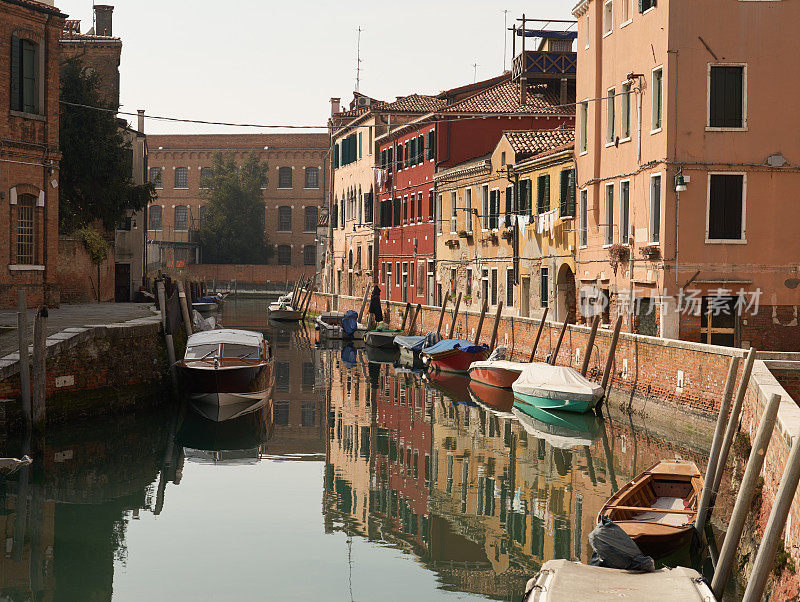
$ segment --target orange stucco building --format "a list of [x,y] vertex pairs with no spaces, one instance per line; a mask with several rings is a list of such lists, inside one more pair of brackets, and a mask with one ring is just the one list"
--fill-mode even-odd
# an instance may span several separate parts
[[[628,331],[726,345],[779,350],[798,349],[798,257],[800,242],[793,234],[798,210],[797,115],[778,110],[779,89],[791,89],[798,78],[783,67],[784,60],[798,44],[784,35],[766,35],[800,19],[800,5],[790,2],[655,0],[581,0],[572,11],[578,22],[578,57],[576,141],[579,227],[575,269],[580,299],[609,301],[611,318],[619,311]],[[637,296],[645,300],[638,305],[628,301]]]

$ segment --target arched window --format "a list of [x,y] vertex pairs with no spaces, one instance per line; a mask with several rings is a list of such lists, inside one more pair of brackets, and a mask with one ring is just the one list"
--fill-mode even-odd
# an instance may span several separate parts
[[291,265],[291,245],[282,244],[277,246],[277,257],[278,265]]
[[153,205],[148,208],[149,220],[148,229],[153,230],[162,231],[162,220],[163,210],[161,205]]
[[316,231],[318,220],[318,208],[315,206],[305,206],[304,232],[312,232]]
[[319,189],[319,171],[318,167],[310,166],[305,168],[305,188]]
[[292,188],[292,168],[288,166],[284,166],[279,168],[278,173],[278,188]]
[[205,221],[207,213],[207,206],[202,204],[199,208],[199,227],[201,227],[202,228],[205,223]]
[[174,210],[174,231],[188,231],[188,210],[187,206],[181,205],[177,205]]
[[312,244],[304,245],[304,265],[312,266],[316,264],[316,245]]
[[280,206],[278,209],[278,231],[285,232],[292,232],[292,210],[290,206]]
[[17,226],[16,231],[17,253],[17,263],[24,265],[34,265],[36,257],[35,224],[35,215],[36,197],[28,194],[23,194],[18,197],[17,204]]

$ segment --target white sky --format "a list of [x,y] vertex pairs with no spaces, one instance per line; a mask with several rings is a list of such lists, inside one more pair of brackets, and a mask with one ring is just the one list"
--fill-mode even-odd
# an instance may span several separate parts
[[[571,19],[570,10],[577,0],[531,0],[527,2],[483,0],[411,0],[379,3],[282,0],[230,0],[223,2],[203,0],[105,0],[114,6],[114,35],[122,37],[121,102],[125,111],[143,108],[151,114],[206,120],[272,124],[324,125],[330,110],[329,97],[336,96],[349,103],[355,86],[357,27],[362,25],[361,52],[362,59],[361,92],[385,100],[415,92],[431,94],[473,81],[475,62],[479,80],[501,73],[504,53],[503,10],[508,9],[508,26],[525,11],[527,17]],[[229,133],[255,131],[277,131],[167,123],[149,120],[145,126],[148,133]],[[88,0],[56,0],[56,6],[74,19],[81,19],[84,33],[92,24],[92,3]],[[511,41],[508,35],[507,62],[510,66]]]

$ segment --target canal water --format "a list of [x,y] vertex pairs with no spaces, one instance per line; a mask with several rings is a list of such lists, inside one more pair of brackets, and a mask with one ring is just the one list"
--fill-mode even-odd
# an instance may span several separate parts
[[[370,363],[364,349],[351,346],[328,349],[317,347],[312,325],[269,326],[263,300],[242,300],[226,303],[223,325],[265,331],[275,353],[275,384],[271,402],[262,410],[230,423],[212,424],[169,403],[156,411],[48,429],[44,448],[31,469],[6,483],[0,497],[0,529],[4,538],[0,569],[0,600],[106,601],[159,600],[518,600],[527,581],[547,559],[566,558],[588,562],[591,552],[587,539],[603,502],[636,474],[662,458],[681,457],[706,465],[703,453],[626,416],[552,425],[492,411],[480,402],[493,393],[472,389],[463,378],[432,380],[397,368],[384,357]],[[13,442],[3,452],[19,450]]]

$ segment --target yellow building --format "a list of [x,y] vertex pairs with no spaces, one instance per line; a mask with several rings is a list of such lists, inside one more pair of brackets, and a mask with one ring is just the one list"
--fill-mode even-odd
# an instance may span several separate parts
[[463,293],[462,302],[467,309],[479,310],[486,300],[491,311],[502,300],[505,315],[538,316],[544,307],[555,306],[555,319],[574,314],[575,302],[574,267],[574,229],[575,185],[573,153],[574,131],[559,129],[542,131],[532,130],[505,132],[492,153],[438,172],[435,177],[437,200],[437,283],[441,292]]

